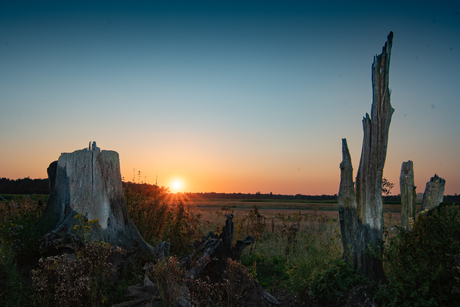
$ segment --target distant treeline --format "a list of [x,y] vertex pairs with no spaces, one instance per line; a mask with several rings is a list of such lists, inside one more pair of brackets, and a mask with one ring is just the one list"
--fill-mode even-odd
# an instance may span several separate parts
[[49,194],[49,184],[48,179],[31,179],[29,177],[21,179],[13,180],[5,178],[0,178],[0,193],[3,194]]
[[[196,199],[204,199],[215,200],[222,199],[245,200],[286,200],[325,201],[337,201],[337,194],[333,195],[305,195],[301,194],[291,195],[287,195],[268,193],[264,194],[259,192],[253,193],[224,193],[208,192],[206,193],[181,193],[187,198],[191,200]],[[5,178],[0,178],[0,194],[49,194],[49,186],[48,179],[31,179],[28,177],[21,179],[13,180]],[[138,184],[130,182],[122,182],[125,188],[129,186],[133,190],[140,189],[156,193],[160,192],[163,193],[167,192],[167,188],[149,184]],[[460,195],[446,195],[444,198],[444,202],[454,203],[460,203]],[[400,203],[400,195],[394,195],[392,196],[384,196],[384,203]]]
[[193,200],[194,198],[199,199],[208,199],[212,200],[219,199],[249,200],[256,200],[261,199],[268,200],[266,199],[275,200],[309,200],[313,201],[317,200],[328,201],[326,200],[333,201],[337,200],[337,195],[301,195],[303,194],[289,195],[275,194],[271,193],[265,194],[258,192],[253,194],[251,193],[223,193],[210,192],[206,193],[181,193],[188,198]]

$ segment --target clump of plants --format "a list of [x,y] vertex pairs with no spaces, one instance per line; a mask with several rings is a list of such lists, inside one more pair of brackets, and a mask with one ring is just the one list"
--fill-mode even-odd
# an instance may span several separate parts
[[188,284],[193,304],[193,306],[202,307],[212,307],[210,306],[227,307],[238,306],[238,305],[243,297],[253,286],[254,277],[248,268],[243,265],[239,261],[228,258],[226,264],[225,276],[222,280],[215,282],[211,282],[208,276],[192,280],[189,280]]
[[169,204],[166,199],[168,195],[168,189],[155,185],[127,183],[123,183],[125,200],[129,215],[133,221],[143,239],[151,245],[155,246],[161,241],[168,241],[171,245],[171,253],[178,255],[186,255],[190,250],[190,244],[196,239],[200,238],[199,225],[199,216],[181,203],[173,204]]
[[266,290],[271,291],[281,288],[286,288],[295,293],[300,297],[307,291],[315,276],[328,269],[329,265],[332,261],[341,257],[342,253],[342,246],[340,232],[336,221],[316,212],[310,213],[297,213],[287,214],[280,212],[272,217],[261,237],[260,242],[252,249],[244,250],[241,262],[252,270],[257,280]]
[[266,229],[265,216],[261,215],[258,206],[254,205],[252,210],[248,210],[250,211],[244,215],[239,217],[236,222],[235,229],[235,237],[243,237],[247,235],[251,235],[255,240],[255,244],[251,248],[255,247],[261,239]]
[[80,247],[76,247],[76,255],[66,254],[39,259],[38,269],[33,270],[31,275],[35,292],[35,300],[42,306],[100,306],[107,302],[110,294],[113,290],[114,286],[112,278],[112,265],[108,260],[118,254],[122,254],[125,252],[119,247],[115,248],[104,242],[89,242]]
[[387,280],[387,285],[380,287],[376,299],[381,306],[454,306],[458,304],[459,297],[458,293],[451,293],[456,283],[455,277],[460,273],[452,268],[456,265],[454,256],[460,254],[460,206],[451,204],[443,204],[427,212],[421,213],[412,225],[411,232],[402,228],[398,228],[399,233],[395,237],[388,239],[383,253],[384,267]]
[[185,276],[186,272],[183,268],[179,266],[177,259],[178,258],[172,257],[168,258],[165,258],[158,261],[153,265],[151,270],[148,275],[157,286],[159,291],[159,295],[164,305],[169,307],[176,306],[180,295],[182,287],[185,282]]
[[36,248],[36,223],[42,212],[45,206],[44,200],[39,200],[38,202],[26,197],[16,197],[8,201],[5,201],[0,204],[0,241],[1,245],[12,250],[16,258],[21,261],[25,260],[25,258],[30,258],[30,254],[35,254]]
[[33,292],[29,284],[24,280],[23,271],[19,269],[18,265],[23,266],[31,263],[40,257],[36,249],[36,243],[35,236],[37,232],[36,223],[43,210],[46,199],[45,197],[32,198],[21,196],[14,196],[0,202],[0,305],[7,306],[29,305],[31,301],[29,297]]
[[327,303],[331,304],[343,303],[350,289],[356,285],[369,283],[369,280],[354,270],[342,259],[333,261],[332,265],[325,271],[323,273],[316,275],[310,285],[310,294],[314,300],[324,304]]
[[269,291],[279,285],[281,281],[285,281],[289,280],[289,277],[287,265],[286,256],[282,255],[274,255],[270,257],[261,255],[259,252],[255,252],[250,254],[242,259],[241,263],[246,266],[252,270],[252,275],[256,277],[260,285]]

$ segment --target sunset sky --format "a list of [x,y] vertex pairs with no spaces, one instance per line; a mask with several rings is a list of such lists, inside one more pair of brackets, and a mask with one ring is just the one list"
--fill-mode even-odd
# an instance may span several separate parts
[[[392,192],[398,194],[401,163],[408,160],[414,161],[415,182],[419,193],[423,193],[427,182],[435,173],[446,180],[445,194],[460,193],[460,1],[452,1],[367,1],[3,1],[0,7],[0,178],[47,178],[46,168],[63,153],[81,149],[94,140],[102,150],[116,150],[120,156],[122,176],[129,182],[141,172],[140,180],[169,187],[172,192],[226,192],[290,194],[337,194],[339,187],[342,138],[347,138],[355,172],[358,168],[362,142],[362,117],[370,111],[372,99],[371,66],[374,56],[380,53],[390,31],[395,32],[390,68],[391,103],[395,110],[392,120],[384,176],[396,185]],[[172,187],[175,180],[181,182],[179,190]]]

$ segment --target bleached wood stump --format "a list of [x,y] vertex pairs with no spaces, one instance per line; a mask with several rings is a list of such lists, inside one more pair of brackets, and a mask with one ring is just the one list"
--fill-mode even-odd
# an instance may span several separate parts
[[[98,240],[107,242],[115,246],[120,246],[130,254],[135,254],[139,260],[148,261],[153,259],[153,248],[143,240],[131,219],[129,218],[124,198],[121,178],[119,156],[117,152],[113,151],[100,150],[94,141],[88,148],[68,153],[62,153],[58,160],[50,164],[48,171],[50,186],[50,193],[46,208],[39,220],[39,227],[45,230],[46,234],[41,241],[40,250],[44,254],[56,252],[60,249],[70,249],[83,240]],[[81,227],[89,225],[93,227],[82,232],[82,228],[75,228],[75,224]],[[95,224],[84,223],[87,221],[97,221],[100,227]],[[80,214],[81,218],[75,218]],[[86,234],[84,239],[82,233]]]

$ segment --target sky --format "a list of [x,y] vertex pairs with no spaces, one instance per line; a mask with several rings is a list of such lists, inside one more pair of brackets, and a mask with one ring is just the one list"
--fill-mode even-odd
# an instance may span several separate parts
[[[385,1],[385,5],[375,1],[71,1],[2,1],[0,7],[0,178],[47,178],[46,168],[63,153],[85,148],[93,140],[103,150],[113,150],[119,152],[122,178],[127,181],[139,181],[169,187],[172,192],[205,192],[328,195],[337,194],[339,189],[342,137],[347,139],[355,173],[358,169],[362,143],[362,118],[370,111],[372,100],[371,67],[375,55],[380,53],[390,31],[394,32],[390,69],[391,104],[395,110],[392,118],[384,177],[395,184],[392,193],[399,194],[399,179],[402,161],[413,160],[417,193],[423,193],[427,182],[436,174],[446,180],[445,195],[460,193],[460,1]],[[179,189],[173,187],[174,181],[182,183]]]

